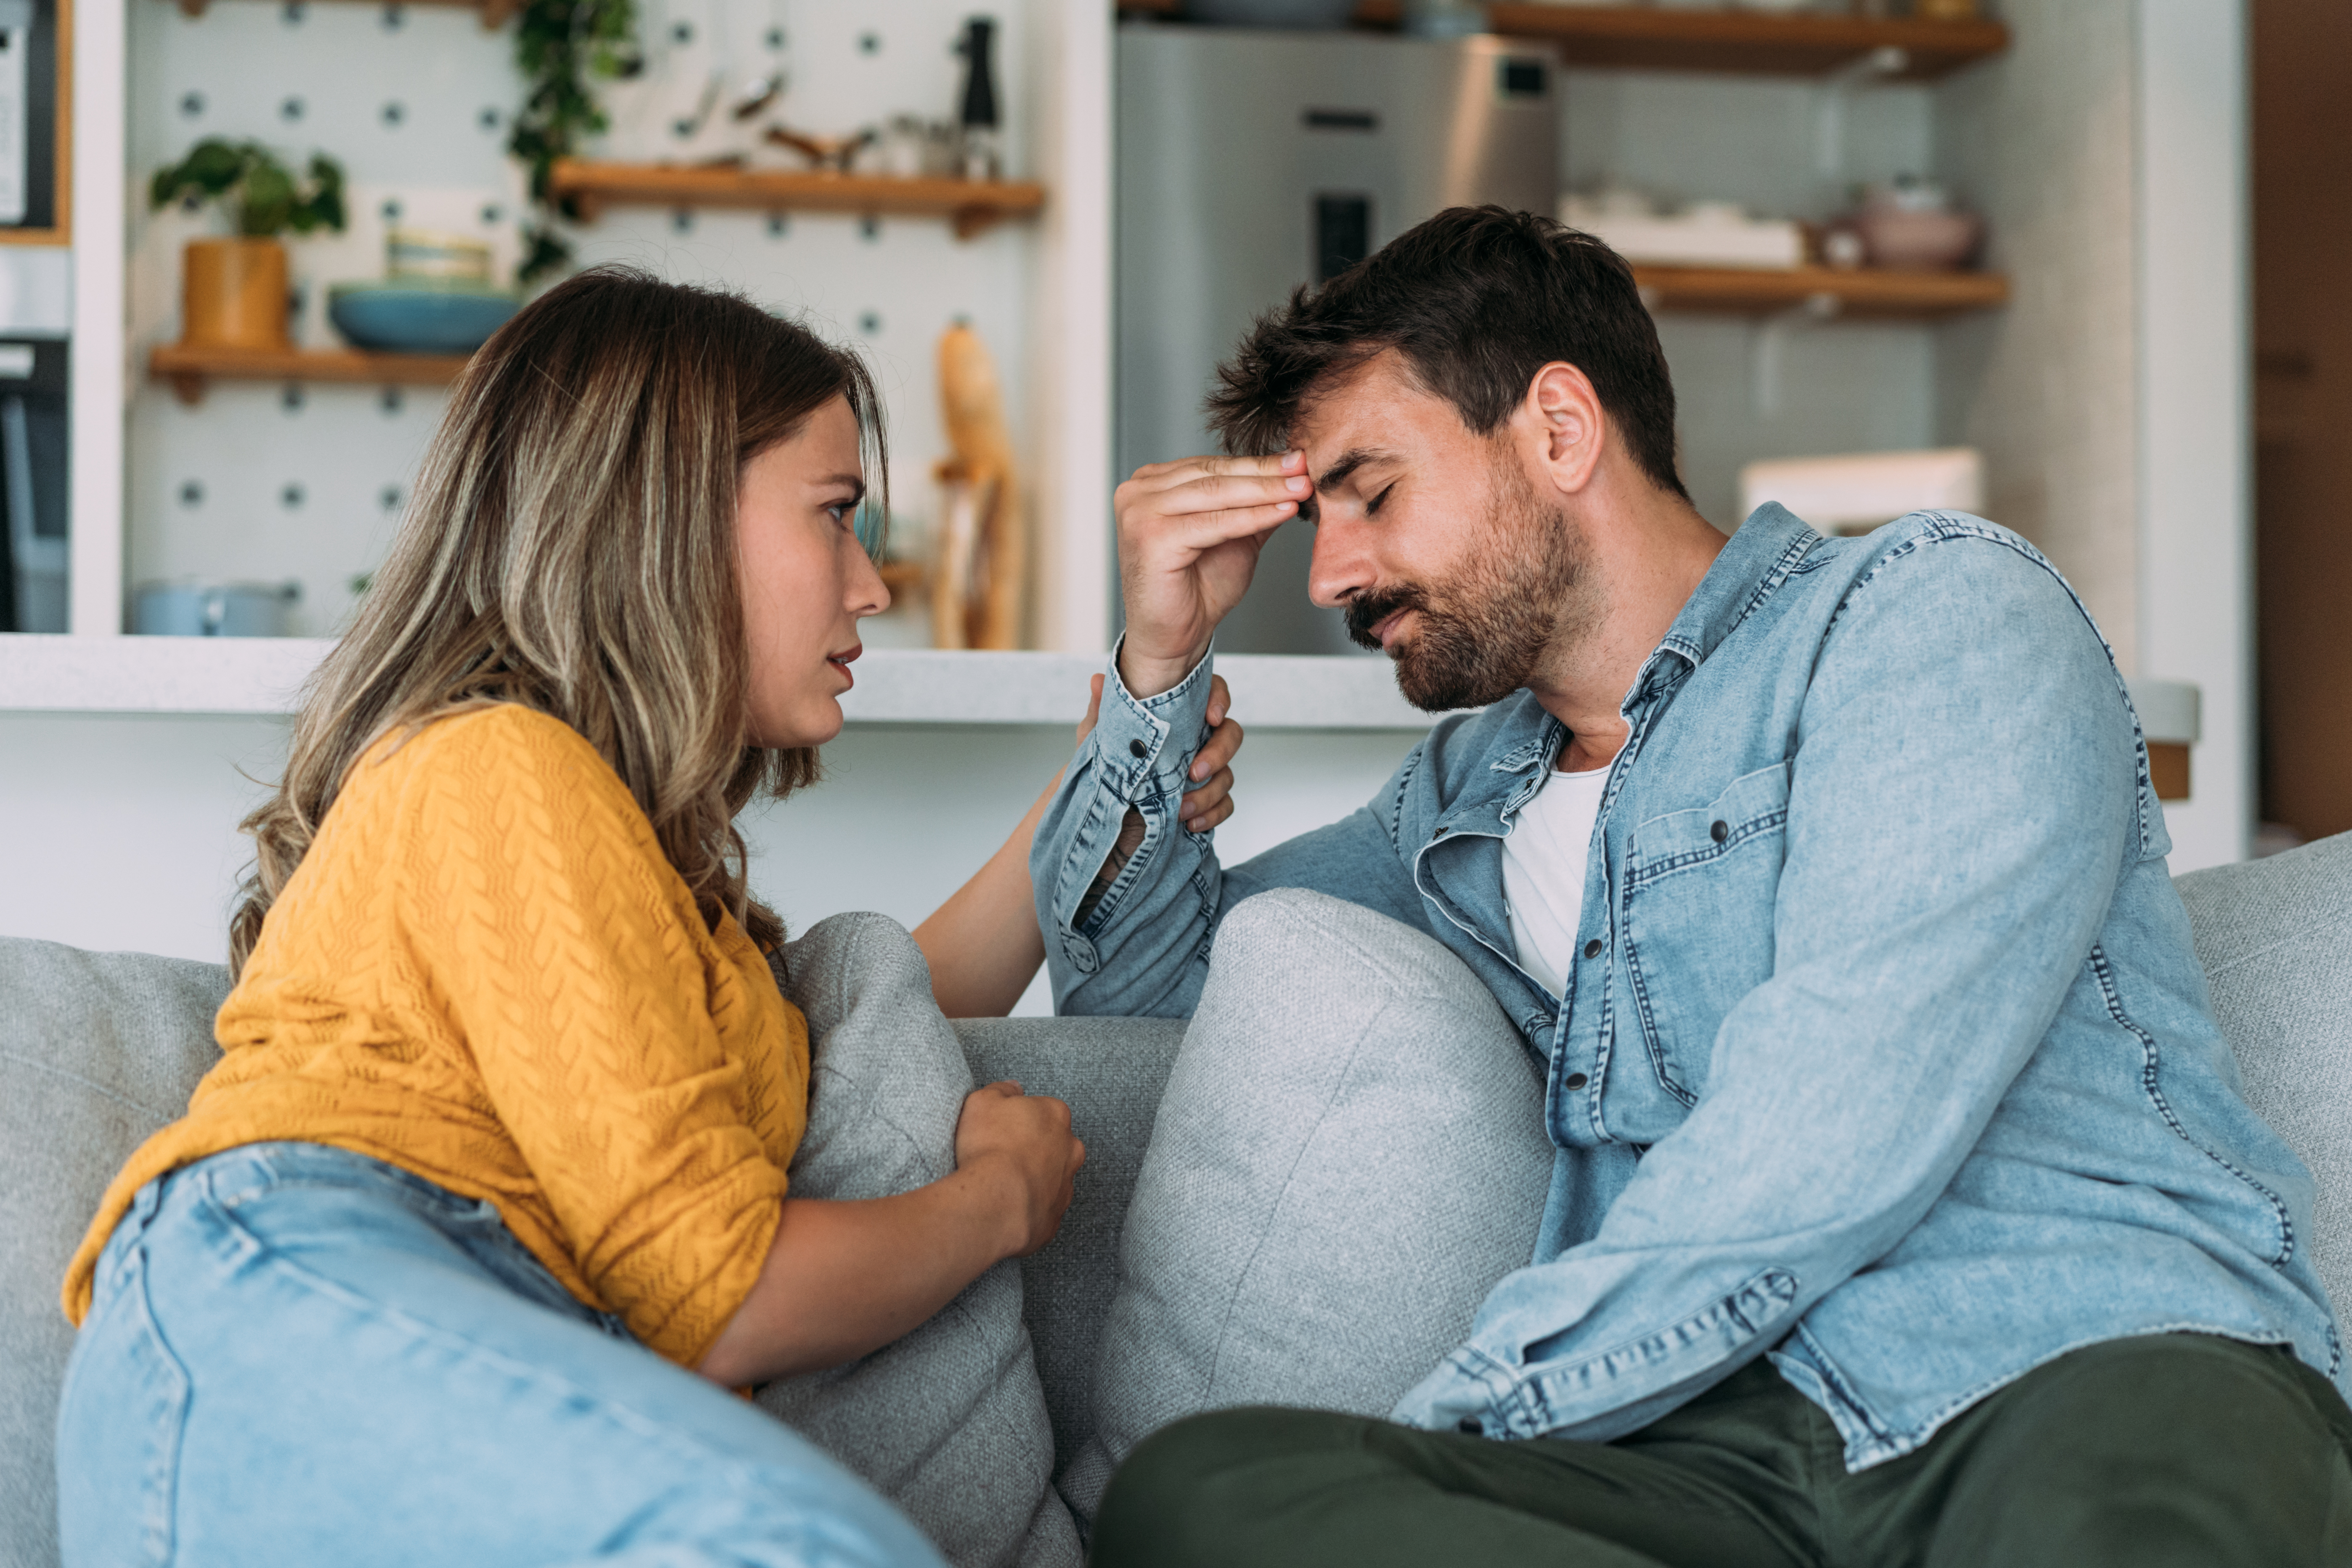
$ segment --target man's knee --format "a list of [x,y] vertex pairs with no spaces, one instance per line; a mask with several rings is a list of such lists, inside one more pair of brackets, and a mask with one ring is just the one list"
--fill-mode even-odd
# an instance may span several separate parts
[[1116,1472],[1096,1517],[1090,1560],[1108,1568],[1149,1568],[1151,1564],[1234,1561],[1235,1549],[1259,1532],[1259,1478],[1267,1467],[1318,1453],[1356,1447],[1364,1417],[1271,1406],[1207,1412],[1175,1422],[1140,1443]]
[[2197,1333],[2125,1339],[2075,1352],[2023,1380],[1991,1415],[1982,1435],[1981,1462],[1948,1516],[1945,1546],[1973,1539],[1984,1560],[2032,1563],[2330,1563],[2352,1559],[2352,1465],[2347,1465],[2341,1405],[2326,1383],[2283,1351]]

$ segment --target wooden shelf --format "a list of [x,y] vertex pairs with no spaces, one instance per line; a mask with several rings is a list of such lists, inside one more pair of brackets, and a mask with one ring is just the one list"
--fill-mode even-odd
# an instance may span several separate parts
[[202,401],[209,382],[215,379],[296,383],[340,383],[386,385],[436,385],[450,383],[463,369],[470,356],[366,352],[355,350],[246,350],[170,344],[152,349],[148,364],[152,377],[169,382],[182,402],[192,405]]
[[[484,31],[497,31],[520,7],[520,0],[392,0],[398,5],[422,4],[478,9]],[[202,16],[207,8],[210,0],[174,0],[183,14],[192,18]],[[364,3],[384,4],[387,0],[364,0]]]
[[808,210],[865,215],[893,214],[946,216],[959,238],[971,238],[1005,219],[1035,214],[1045,203],[1044,187],[1029,182],[979,182],[945,178],[909,178],[803,172],[622,163],[565,159],[555,163],[549,176],[551,195],[576,200],[583,217],[593,222],[606,207],[625,205],[677,207],[711,206],[767,211]]
[[[1824,76],[1865,60],[1880,49],[1901,49],[1905,61],[1887,74],[1888,79],[1927,80],[2007,50],[2009,29],[1995,21],[1945,22],[1813,13],[1781,15],[1728,10],[1662,9],[1647,6],[1499,3],[1487,5],[1490,26],[1496,34],[1552,41],[1569,66],[1749,74]],[[1402,0],[1360,0],[1355,17],[1361,26],[1395,26],[1402,20]],[[1181,0],[1117,0],[1120,12],[1168,16],[1181,11]]]
[[1880,269],[1836,269],[1816,267],[1784,269],[1678,267],[1636,265],[1633,272],[1652,311],[1758,314],[1808,308],[1825,315],[1914,318],[1958,313],[2000,306],[2009,300],[2010,284],[2004,274],[1979,271],[1912,272]]

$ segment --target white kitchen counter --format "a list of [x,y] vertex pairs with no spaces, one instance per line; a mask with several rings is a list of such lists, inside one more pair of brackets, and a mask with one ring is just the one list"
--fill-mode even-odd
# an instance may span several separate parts
[[[332,645],[328,639],[152,637],[0,635],[0,710],[144,714],[274,715],[289,712],[299,686]],[[1100,655],[1036,652],[983,653],[871,648],[854,667],[857,682],[842,705],[854,723],[933,724],[1074,724],[1084,710],[1088,678],[1103,666]],[[1226,654],[1217,663],[1234,692],[1234,712],[1245,725],[1277,730],[1419,730],[1432,721],[1400,698],[1385,659]]]
[[[88,713],[271,715],[289,712],[294,694],[331,645],[328,639],[116,637],[0,635],[0,710]],[[853,723],[930,724],[1074,724],[1083,709],[1087,680],[1102,663],[1092,654],[872,649],[856,665],[856,686],[843,701]],[[1274,730],[1418,730],[1433,721],[1398,695],[1387,661],[1370,658],[1220,655],[1217,667],[1234,689],[1235,714],[1245,725]],[[2191,744],[2200,738],[2200,689],[2187,683],[2139,679],[2130,686],[2150,742]]]

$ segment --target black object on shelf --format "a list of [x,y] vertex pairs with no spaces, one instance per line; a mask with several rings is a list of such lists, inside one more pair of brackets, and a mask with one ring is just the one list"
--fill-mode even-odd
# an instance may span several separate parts
[[0,332],[0,631],[63,632],[68,629],[68,587],[69,575],[67,477],[67,342],[57,340],[25,341]]
[[992,180],[1002,177],[998,104],[992,68],[993,18],[975,16],[967,19],[965,37],[958,47],[967,65],[959,116],[961,148],[961,172],[966,179]]

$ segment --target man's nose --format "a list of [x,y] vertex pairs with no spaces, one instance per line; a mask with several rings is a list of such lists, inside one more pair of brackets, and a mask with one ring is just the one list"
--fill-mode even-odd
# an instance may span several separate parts
[[1360,531],[1343,521],[1326,519],[1318,529],[1310,563],[1308,585],[1311,603],[1323,607],[1339,607],[1372,584],[1370,559]]

